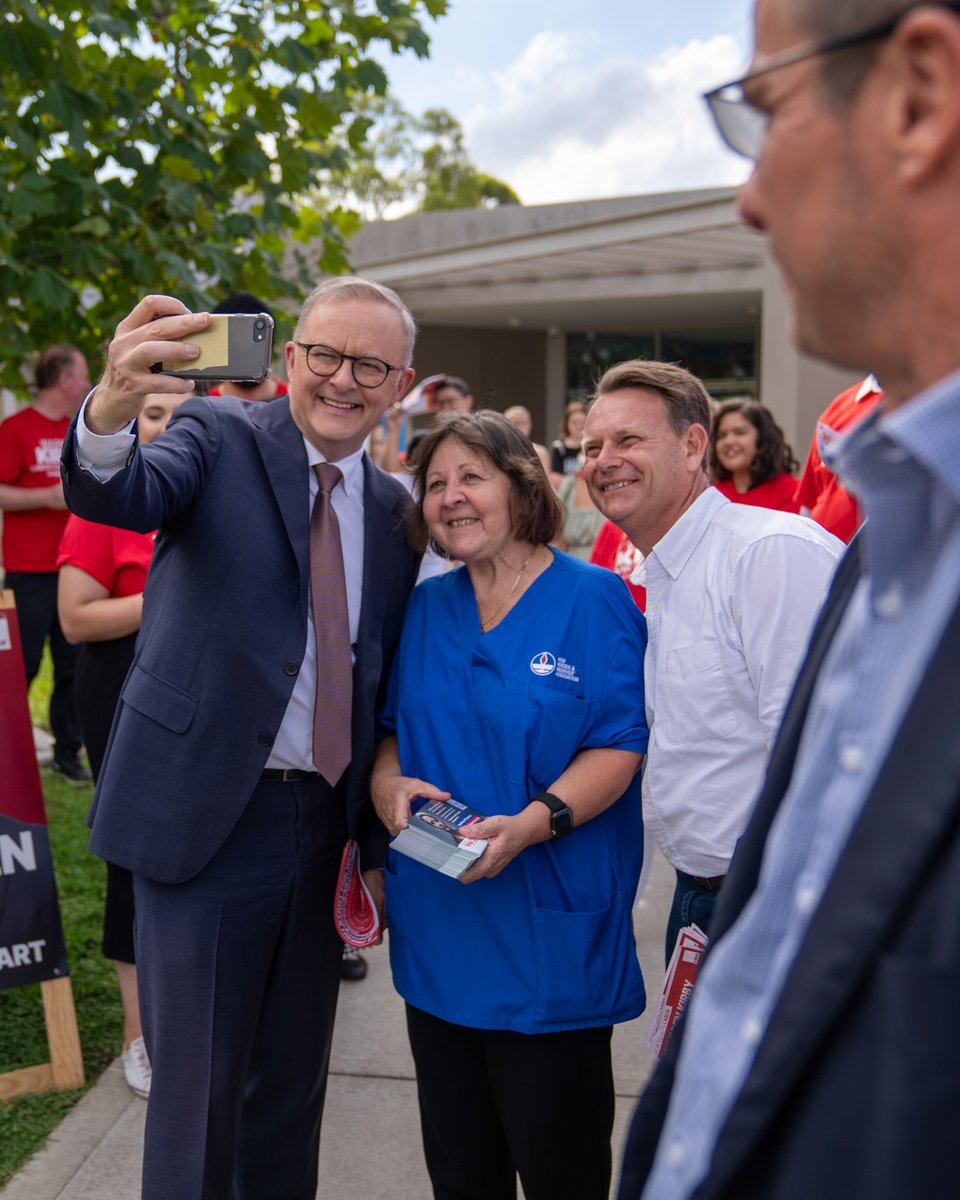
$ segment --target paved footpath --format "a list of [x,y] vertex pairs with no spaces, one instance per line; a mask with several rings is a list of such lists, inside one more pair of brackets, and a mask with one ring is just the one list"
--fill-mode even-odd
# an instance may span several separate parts
[[[403,1006],[392,987],[386,947],[368,951],[369,973],[364,982],[342,985],[321,1145],[319,1200],[429,1200],[431,1193],[421,1150],[413,1066],[406,1040]],[[46,1145],[2,1191],[3,1200],[134,1200],[138,1197],[145,1103],[128,1091],[118,1059],[63,1121]],[[635,921],[640,958],[648,993],[659,990],[663,968],[663,934],[673,889],[673,873],[657,853]],[[615,1164],[635,1098],[649,1074],[650,1063],[644,1043],[647,1014],[615,1029],[614,1044],[617,1104],[614,1138]]]

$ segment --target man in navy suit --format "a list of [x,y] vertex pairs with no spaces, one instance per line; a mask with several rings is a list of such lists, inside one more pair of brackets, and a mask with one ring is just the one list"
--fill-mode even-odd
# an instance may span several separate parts
[[748,76],[708,96],[722,136],[756,165],[739,201],[744,220],[767,234],[794,304],[795,337],[801,349],[862,373],[873,369],[885,390],[882,404],[824,451],[826,463],[863,505],[866,522],[841,563],[788,705],[753,817],[734,854],[692,1000],[635,1113],[624,1159],[620,1200],[850,1200],[956,1195],[955,1143],[960,1099],[960,304],[960,4],[892,0],[757,0],[754,58]]
[[[103,376],[64,443],[63,474],[68,505],[87,519],[158,533],[134,664],[125,683],[91,815],[93,850],[134,872],[141,1007],[153,1078],[147,1118],[142,1195],[148,1200],[220,1198],[312,1200],[316,1192],[318,1142],[342,950],[333,922],[333,899],[340,854],[347,836],[360,840],[365,882],[380,900],[386,837],[368,800],[376,702],[393,654],[418,563],[403,533],[406,491],[370,464],[362,449],[365,436],[410,385],[415,323],[396,294],[367,280],[327,280],[308,297],[286,354],[290,395],[265,406],[226,396],[185,402],[162,439],[141,449],[132,424],[147,392],[190,390],[189,382],[150,372],[152,363],[194,358],[188,336],[210,322],[169,297],[149,296],[118,326]],[[345,591],[340,662],[352,684],[352,712],[342,722],[345,766],[322,774],[314,759],[328,753],[342,708],[326,710],[330,676],[318,668],[313,601],[325,614]],[[343,565],[322,579],[323,597],[311,596],[311,515],[327,462],[337,465],[330,497]]]

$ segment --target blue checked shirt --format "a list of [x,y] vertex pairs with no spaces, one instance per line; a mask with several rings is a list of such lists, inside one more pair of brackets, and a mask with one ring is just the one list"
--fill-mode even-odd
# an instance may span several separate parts
[[812,699],[791,782],[768,839],[758,886],[750,901],[708,959],[692,998],[667,1117],[643,1200],[686,1200],[707,1175],[718,1135],[746,1079],[787,974],[842,851],[960,595],[960,371],[889,414],[878,409],[830,447],[823,458],[860,500],[869,519],[861,533],[862,577],[826,657]]

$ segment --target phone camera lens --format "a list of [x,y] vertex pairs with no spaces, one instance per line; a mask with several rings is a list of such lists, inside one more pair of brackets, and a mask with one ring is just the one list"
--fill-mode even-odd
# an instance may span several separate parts
[[255,321],[255,329],[260,331],[265,329],[265,322],[261,320]]

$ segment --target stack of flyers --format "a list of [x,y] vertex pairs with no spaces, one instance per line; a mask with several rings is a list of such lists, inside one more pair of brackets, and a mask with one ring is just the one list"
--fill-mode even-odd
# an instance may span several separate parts
[[460,836],[460,831],[485,819],[484,815],[453,799],[429,802],[412,815],[407,824],[390,844],[393,849],[451,877],[458,878],[480,857],[487,845],[487,841]]
[[657,1007],[652,1017],[647,1037],[647,1045],[653,1057],[662,1057],[677,1019],[688,1001],[693,989],[702,955],[708,940],[703,931],[695,924],[681,929],[665,975]]

